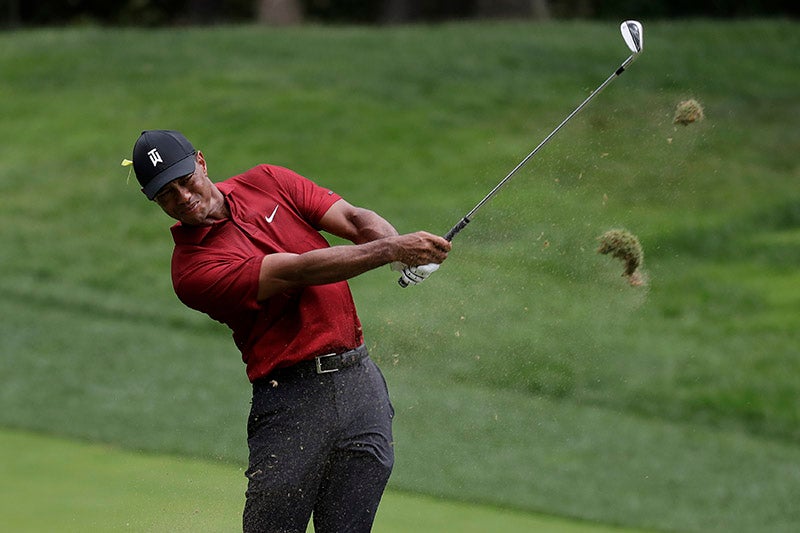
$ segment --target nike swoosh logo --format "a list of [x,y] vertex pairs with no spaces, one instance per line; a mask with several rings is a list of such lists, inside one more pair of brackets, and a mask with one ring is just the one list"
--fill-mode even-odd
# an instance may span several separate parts
[[272,215],[266,216],[265,217],[265,221],[266,219],[267,223],[271,224],[273,220],[278,209],[279,205],[276,205],[275,208],[271,214]]

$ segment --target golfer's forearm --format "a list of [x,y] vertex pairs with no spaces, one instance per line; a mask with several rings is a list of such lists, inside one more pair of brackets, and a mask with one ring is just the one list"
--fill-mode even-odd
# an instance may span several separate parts
[[288,274],[293,282],[306,285],[330,283],[348,279],[394,261],[396,247],[388,239],[380,239],[363,244],[355,245],[335,246],[330,248],[315,250],[299,255],[294,265],[296,269]]
[[293,254],[283,253],[266,255],[262,261],[259,279],[259,300],[264,299],[274,294],[299,286],[321,285],[346,280],[394,261],[397,247],[388,239],[380,239],[363,244],[339,246],[311,251],[301,254]]

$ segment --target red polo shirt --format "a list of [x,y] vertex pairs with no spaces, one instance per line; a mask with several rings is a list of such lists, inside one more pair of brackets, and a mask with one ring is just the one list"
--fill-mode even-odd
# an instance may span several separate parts
[[363,342],[362,329],[348,284],[343,282],[292,289],[259,302],[257,298],[259,272],[263,257],[269,253],[288,252],[298,254],[330,246],[318,230],[319,221],[340,196],[285,168],[268,165],[262,165],[217,184],[230,209],[231,218],[210,226],[190,226],[179,223],[171,228],[175,244],[172,261],[172,276],[175,292],[183,303],[229,326],[247,367],[247,375],[251,381],[266,376],[273,368],[284,367],[323,354],[355,348]]

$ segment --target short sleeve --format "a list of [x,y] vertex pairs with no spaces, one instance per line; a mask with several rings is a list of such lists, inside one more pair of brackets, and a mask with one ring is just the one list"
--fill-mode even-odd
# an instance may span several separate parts
[[[173,285],[177,296],[185,305],[209,315],[219,321],[228,322],[232,315],[240,312],[245,309],[256,310],[259,306],[257,298],[259,272],[263,256],[244,257],[230,252],[213,252],[206,249],[201,253],[194,253],[190,250],[177,251],[173,257]],[[177,263],[182,265],[180,269],[176,268]]]
[[320,221],[333,204],[342,197],[331,190],[320,186],[313,181],[287,168],[273,166],[271,169],[276,180],[280,185],[291,197],[295,205],[309,224],[318,229]]

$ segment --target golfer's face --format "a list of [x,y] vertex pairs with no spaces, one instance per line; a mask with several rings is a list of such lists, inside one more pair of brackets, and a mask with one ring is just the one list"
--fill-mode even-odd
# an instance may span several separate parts
[[214,186],[207,176],[205,166],[196,161],[194,172],[170,182],[159,191],[155,199],[164,212],[173,218],[189,225],[205,225],[210,223],[209,216],[212,210]]

